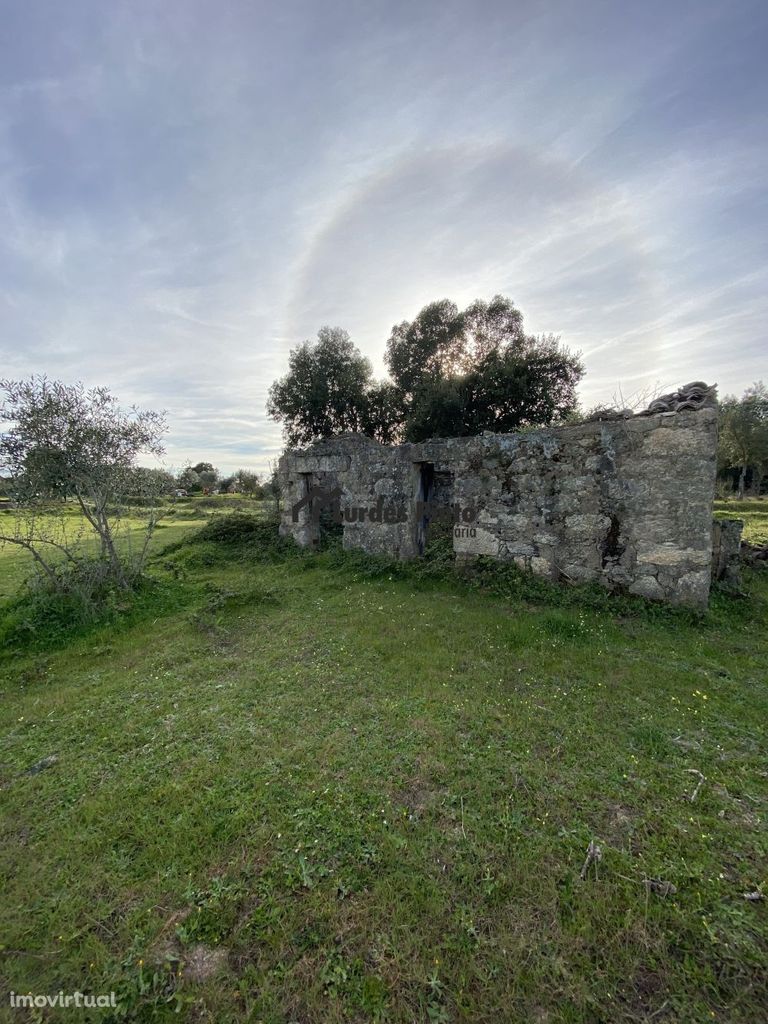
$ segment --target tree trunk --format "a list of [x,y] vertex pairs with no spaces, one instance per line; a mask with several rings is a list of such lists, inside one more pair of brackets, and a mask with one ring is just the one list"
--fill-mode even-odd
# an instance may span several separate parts
[[131,588],[125,575],[123,565],[116,549],[109,524],[105,515],[99,517],[102,538],[106,546],[112,570],[113,578],[120,588],[124,590],[130,590]]
[[746,477],[748,466],[746,464],[742,465],[738,485],[738,499],[743,500],[744,498],[746,481]]

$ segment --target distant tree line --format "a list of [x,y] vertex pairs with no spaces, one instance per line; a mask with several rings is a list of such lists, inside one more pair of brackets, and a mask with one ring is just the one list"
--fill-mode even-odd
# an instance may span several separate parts
[[257,499],[266,499],[275,497],[276,473],[273,469],[266,475],[261,475],[252,470],[243,468],[224,476],[209,462],[200,462],[185,467],[175,476],[166,472],[165,490],[169,495],[181,489],[190,495],[199,494],[236,493]]
[[741,399],[728,395],[720,402],[720,415],[718,457],[718,472],[722,485],[742,498],[748,493],[758,495],[768,488],[768,390],[761,380],[746,389]]
[[568,418],[577,410],[576,387],[585,372],[579,354],[570,352],[555,335],[533,335],[525,333],[522,315],[509,298],[498,295],[489,302],[478,300],[462,311],[450,300],[429,303],[413,320],[394,325],[386,344],[385,360],[390,380],[375,381],[370,364],[340,327],[322,327],[315,342],[306,341],[290,352],[288,374],[274,382],[269,392],[267,410],[270,417],[283,424],[286,443],[294,447],[348,431],[362,432],[384,443],[421,440],[435,436],[470,436],[486,431],[508,432],[524,426],[537,426]]
[[[263,475],[247,469],[239,469],[234,473],[223,475],[209,462],[200,462],[193,466],[187,466],[177,473],[161,468],[135,466],[124,480],[124,499],[137,505],[154,501],[159,497],[171,498],[181,490],[190,495],[217,494],[222,493],[239,494],[260,500],[274,498],[276,479],[275,470]],[[18,493],[18,484],[22,477],[14,478],[0,472],[0,499],[14,499]],[[65,486],[46,487],[45,499],[65,501],[77,496]],[[34,478],[26,471],[24,477]]]

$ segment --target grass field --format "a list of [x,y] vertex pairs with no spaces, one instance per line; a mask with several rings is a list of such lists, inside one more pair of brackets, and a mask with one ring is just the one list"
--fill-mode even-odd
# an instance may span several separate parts
[[[705,618],[630,603],[559,603],[559,591],[521,589],[515,598],[475,589],[466,583],[331,553],[308,556],[210,542],[182,544],[153,562],[163,599],[122,630],[91,630],[62,649],[21,652],[2,661],[2,948],[5,985],[16,992],[117,991],[120,1008],[113,1019],[243,1022],[427,1021],[598,1022],[755,1022],[766,1017],[767,903],[743,899],[766,883],[768,577],[748,574],[745,598],[716,594]],[[602,847],[602,859],[579,877],[590,840]],[[7,1019],[28,1019],[4,1006]]]
[[[7,599],[19,591],[30,571],[30,555],[21,548],[7,545],[4,549],[0,548],[0,601]],[[205,521],[203,517],[199,519],[189,519],[161,522],[158,526],[151,547],[155,550],[180,539],[193,529],[200,526]],[[132,541],[139,542],[142,534],[141,523],[136,519],[125,519],[120,546]],[[94,540],[86,538],[81,546],[85,549],[91,549],[94,556],[98,547]]]
[[723,500],[715,502],[715,515],[724,518],[738,518],[744,521],[743,540],[756,545],[768,545],[768,497],[739,500],[733,499]]
[[[212,514],[234,510],[261,511],[261,504],[242,496],[221,495],[206,497],[193,497],[169,501],[165,516],[158,523],[152,543],[153,550],[178,541],[192,529],[199,527]],[[30,572],[31,556],[19,546],[0,544],[0,602],[17,593]],[[95,555],[98,547],[92,531],[73,504],[68,504],[61,508],[54,508],[41,520],[45,531],[45,520],[49,521],[49,536],[60,540],[62,530],[66,530],[70,537],[82,535],[81,548]],[[141,543],[143,522],[136,512],[121,519],[118,536],[118,547]],[[11,503],[0,501],[0,533],[7,529],[12,532],[9,521],[14,513],[8,511]]]

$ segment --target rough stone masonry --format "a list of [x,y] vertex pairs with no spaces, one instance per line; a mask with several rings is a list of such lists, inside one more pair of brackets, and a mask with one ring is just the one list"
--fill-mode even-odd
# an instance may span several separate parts
[[[716,468],[717,412],[714,389],[698,382],[658,400],[642,414],[602,410],[593,421],[577,425],[385,446],[363,435],[348,434],[316,443],[303,451],[287,451],[278,464],[284,498],[280,531],[304,546],[316,546],[324,529],[340,523],[344,547],[407,559],[421,556],[436,536],[450,536],[458,561],[488,555],[557,581],[597,581],[614,591],[626,591],[649,598],[700,607],[707,604],[713,568],[713,508]],[[733,577],[739,538],[726,556],[718,532],[714,575]]]

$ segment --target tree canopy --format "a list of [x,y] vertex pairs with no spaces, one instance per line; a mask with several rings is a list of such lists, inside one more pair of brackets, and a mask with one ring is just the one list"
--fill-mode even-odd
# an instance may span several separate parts
[[351,341],[347,332],[337,327],[322,327],[314,344],[307,340],[289,353],[289,372],[271,385],[266,411],[272,418],[283,423],[287,444],[294,446],[347,431],[360,431],[365,429],[366,396],[371,384],[371,365]]
[[395,326],[387,343],[386,362],[392,378],[406,398],[405,438],[414,442],[432,436],[472,436],[485,430],[507,432],[523,426],[544,424],[571,414],[577,407],[576,387],[584,372],[579,356],[569,352],[554,335],[536,336],[524,333],[522,314],[507,297],[497,295],[488,303],[478,300],[462,312],[453,303],[442,301],[425,306],[413,322]]
[[0,419],[10,426],[0,437],[0,464],[12,475],[19,500],[35,497],[74,497],[102,505],[114,500],[134,471],[137,457],[141,452],[159,455],[163,452],[162,437],[167,429],[164,414],[147,410],[122,409],[107,388],[85,389],[82,384],[67,385],[39,375],[22,381],[0,380],[0,390],[6,395],[0,410]]
[[768,471],[768,388],[760,381],[746,389],[741,399],[727,395],[720,404],[721,411],[718,458],[721,471],[731,472],[736,477],[739,496],[743,497],[746,487],[748,475],[752,475],[752,488],[759,493],[761,479]]
[[389,444],[403,439],[416,441],[435,436],[467,436],[487,430],[506,432],[527,425],[542,425],[573,413],[577,404],[575,389],[584,371],[578,355],[570,353],[553,334],[539,337],[525,334],[522,314],[507,297],[497,295],[489,302],[478,300],[462,311],[448,299],[426,305],[413,321],[395,325],[386,344],[385,361],[391,380],[380,382],[373,380],[370,364],[340,328],[322,328],[315,343],[305,342],[290,353],[288,374],[271,385],[267,409],[270,416],[284,424],[286,442],[292,447],[347,431],[360,431]]

